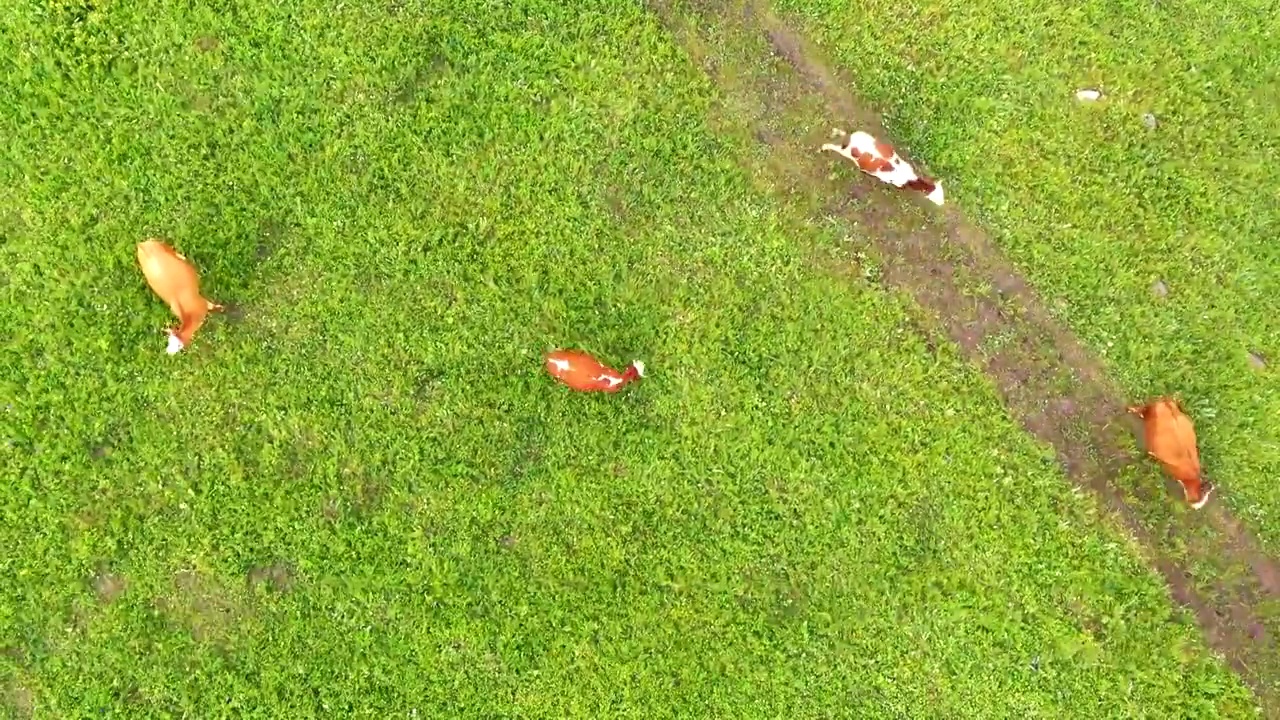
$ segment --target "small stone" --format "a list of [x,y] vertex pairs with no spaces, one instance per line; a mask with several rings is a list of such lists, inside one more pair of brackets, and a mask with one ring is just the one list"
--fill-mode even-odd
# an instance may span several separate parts
[[1158,125],[1158,121],[1155,115],[1149,112],[1143,114],[1142,119],[1143,124],[1150,130],[1156,129]]
[[1262,370],[1266,368],[1267,364],[1265,356],[1255,351],[1249,351],[1248,356],[1250,365],[1256,370]]
[[1096,101],[1102,97],[1102,93],[1095,89],[1081,89],[1076,92],[1076,98],[1081,101]]
[[1162,280],[1158,280],[1152,284],[1151,291],[1153,295],[1159,298],[1163,298],[1167,296],[1169,291],[1167,285]]

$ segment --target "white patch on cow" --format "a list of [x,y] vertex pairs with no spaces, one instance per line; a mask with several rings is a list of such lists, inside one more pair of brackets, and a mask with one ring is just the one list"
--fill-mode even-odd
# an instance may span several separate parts
[[641,361],[637,360],[630,363],[635,369],[638,376],[643,377],[645,372],[645,364]]
[[607,382],[609,387],[613,387],[622,383],[622,379],[616,375],[608,374],[602,374],[593,379],[598,382],[603,381]]
[[570,367],[570,363],[568,360],[557,358],[552,358],[548,360],[549,364],[554,367],[557,372],[566,372]]
[[1191,504],[1192,508],[1197,510],[1203,508],[1207,503],[1213,491],[1212,485],[1207,488],[1202,490],[1202,495],[1199,501]]
[[926,197],[940,207],[944,204],[944,194],[941,182],[936,182],[934,190],[927,195]]
[[184,344],[175,334],[170,331],[168,337],[168,341],[166,349],[166,354],[175,354],[184,349]]

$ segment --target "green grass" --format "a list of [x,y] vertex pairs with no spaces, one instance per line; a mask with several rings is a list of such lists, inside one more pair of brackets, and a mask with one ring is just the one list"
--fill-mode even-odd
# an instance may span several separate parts
[[[1099,355],[1135,401],[1159,394],[1182,394],[1196,419],[1206,472],[1222,489],[1219,499],[1249,521],[1271,550],[1280,552],[1280,407],[1280,251],[1275,243],[1280,214],[1280,40],[1274,33],[1274,4],[1263,1],[1077,3],[1052,7],[1028,0],[1006,3],[779,0],[831,59],[855,80],[854,90],[885,112],[887,126],[911,153],[948,181],[948,197],[987,226],[1041,294]],[[1099,104],[1079,103],[1073,93],[1089,86],[1107,93]],[[1257,350],[1272,361],[1263,372],[1251,367],[1248,352]],[[1165,298],[1151,292],[1157,280],[1168,286]],[[1146,112],[1157,117],[1155,130],[1144,122]]]
[[[832,243],[756,188],[737,160],[744,146],[707,128],[715,93],[650,16],[613,2],[256,4],[214,9],[119,2],[94,11],[4,9],[0,192],[4,400],[0,420],[0,647],[0,707],[41,716],[300,717],[320,714],[579,717],[1247,717],[1254,700],[1171,607],[1165,589],[1126,543],[1063,480],[1052,458],[1009,421],[987,381],[946,347],[928,351],[907,303],[872,286],[836,279],[810,263],[815,243]],[[166,313],[133,264],[133,243],[152,233],[169,237],[201,268],[209,297],[240,306],[235,318],[214,318],[182,356],[163,355]],[[583,346],[615,365],[643,358],[651,375],[618,397],[571,395],[540,372],[540,353],[554,346]],[[117,588],[111,603],[96,596],[109,572]]]

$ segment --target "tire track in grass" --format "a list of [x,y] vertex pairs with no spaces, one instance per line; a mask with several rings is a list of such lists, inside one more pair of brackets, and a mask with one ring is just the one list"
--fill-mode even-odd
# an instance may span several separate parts
[[947,337],[992,380],[1011,415],[1055,453],[1068,477],[1079,487],[1089,489],[1120,524],[1168,586],[1172,597],[1193,615],[1207,642],[1250,685],[1268,714],[1280,717],[1280,563],[1264,553],[1245,527],[1217,502],[1198,512],[1184,508],[1181,492],[1135,445],[1140,422],[1125,412],[1128,401],[1101,366],[1070,331],[1058,324],[1034,292],[979,228],[967,221],[953,203],[937,212],[918,197],[878,184],[819,148],[833,128],[867,130],[887,139],[880,120],[849,92],[857,86],[826,65],[808,45],[760,0],[650,0],[649,7],[719,88],[723,100],[712,120],[722,131],[742,137],[752,152],[744,160],[758,179],[804,211],[811,223],[840,226],[851,240],[846,248],[821,248],[817,260],[839,273],[874,259],[874,269],[888,289],[909,294],[927,315],[925,332]]

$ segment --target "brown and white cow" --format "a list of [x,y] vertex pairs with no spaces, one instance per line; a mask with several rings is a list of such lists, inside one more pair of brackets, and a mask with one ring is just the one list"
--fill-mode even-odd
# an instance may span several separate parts
[[[912,165],[900,157],[892,146],[863,131],[858,131],[849,135],[844,144],[827,143],[822,146],[823,151],[833,151],[853,161],[862,171],[896,187],[914,190],[924,193],[929,200],[940,206],[944,204],[944,192],[940,181],[918,175]],[[835,129],[834,134],[844,135],[844,131]]]

